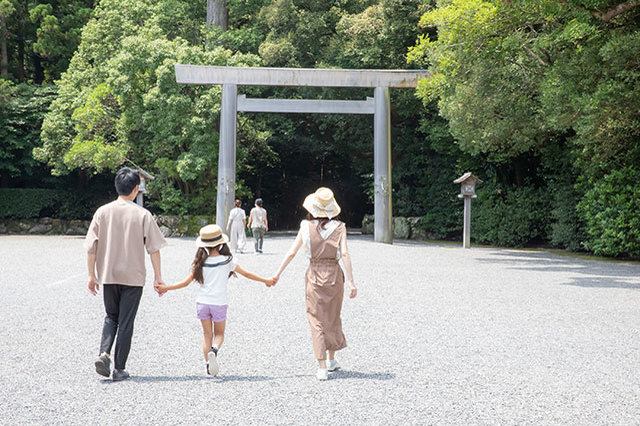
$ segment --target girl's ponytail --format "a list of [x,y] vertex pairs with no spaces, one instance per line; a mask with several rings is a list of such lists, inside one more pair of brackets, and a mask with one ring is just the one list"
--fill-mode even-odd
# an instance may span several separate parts
[[203,247],[199,247],[197,251],[194,260],[192,264],[192,271],[194,280],[201,284],[205,283],[204,282],[202,269],[205,262],[209,255],[209,253],[207,249]]

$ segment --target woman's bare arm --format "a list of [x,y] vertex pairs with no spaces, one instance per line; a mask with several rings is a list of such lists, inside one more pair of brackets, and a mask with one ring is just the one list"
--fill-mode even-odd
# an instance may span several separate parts
[[350,294],[349,297],[352,298],[356,297],[357,293],[357,289],[355,285],[353,275],[352,268],[352,264],[347,244],[347,238],[346,225],[343,229],[342,234],[340,240],[340,246],[341,256],[346,274],[346,282],[349,286],[350,290]]
[[302,238],[301,232],[299,231],[296,238],[283,260],[278,271],[275,276],[276,282],[279,280],[280,276],[289,263],[293,260],[303,243]]

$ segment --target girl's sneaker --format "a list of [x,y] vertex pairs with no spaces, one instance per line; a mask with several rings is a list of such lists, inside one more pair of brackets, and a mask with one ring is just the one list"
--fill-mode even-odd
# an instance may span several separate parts
[[340,367],[336,360],[328,360],[327,364],[327,368],[329,372],[333,372],[339,369],[340,369]]
[[317,379],[321,381],[329,380],[328,379],[328,372],[327,368],[320,368],[317,370],[316,377]]
[[218,374],[219,370],[219,366],[217,360],[217,352],[218,352],[217,348],[213,347],[212,347],[208,354],[208,357],[209,361],[207,365],[207,369],[209,374],[215,376]]

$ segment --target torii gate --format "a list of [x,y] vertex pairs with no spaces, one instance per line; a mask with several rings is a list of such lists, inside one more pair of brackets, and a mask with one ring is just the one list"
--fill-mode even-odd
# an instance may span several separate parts
[[[392,194],[390,152],[390,109],[389,88],[416,88],[419,79],[430,77],[431,73],[427,71],[387,70],[310,69],[296,68],[262,68],[186,65],[176,64],[175,69],[177,83],[207,85],[222,85],[216,222],[224,229],[230,211],[233,207],[235,196],[236,158],[236,134],[237,112],[362,114],[374,114],[374,241],[392,244]],[[237,93],[237,85],[271,86],[353,87],[374,88],[374,98],[367,97],[366,101],[331,100],[251,99]]]

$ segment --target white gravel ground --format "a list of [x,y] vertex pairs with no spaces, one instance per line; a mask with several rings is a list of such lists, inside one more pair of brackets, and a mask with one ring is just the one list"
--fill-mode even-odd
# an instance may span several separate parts
[[[148,282],[137,317],[133,345],[127,367],[133,379],[115,383],[98,376],[94,370],[104,313],[101,297],[92,297],[86,289],[85,257],[80,237],[1,236],[0,247],[0,424],[468,424],[640,424],[640,264],[568,258],[547,252],[474,248],[468,251],[452,245],[398,242],[392,246],[374,243],[370,238],[352,236],[350,243],[359,298],[343,303],[343,324],[349,347],[337,354],[343,370],[333,374],[328,382],[317,382],[304,304],[303,274],[307,264],[300,253],[274,289],[243,279],[231,280],[226,340],[220,354],[220,378],[205,378],[201,350],[201,327],[195,316],[195,284],[159,299]],[[294,236],[271,236],[265,240],[265,254],[238,254],[239,263],[248,270],[267,275],[274,273]],[[194,251],[192,239],[171,239],[162,254],[165,281],[174,282],[187,274]]]

